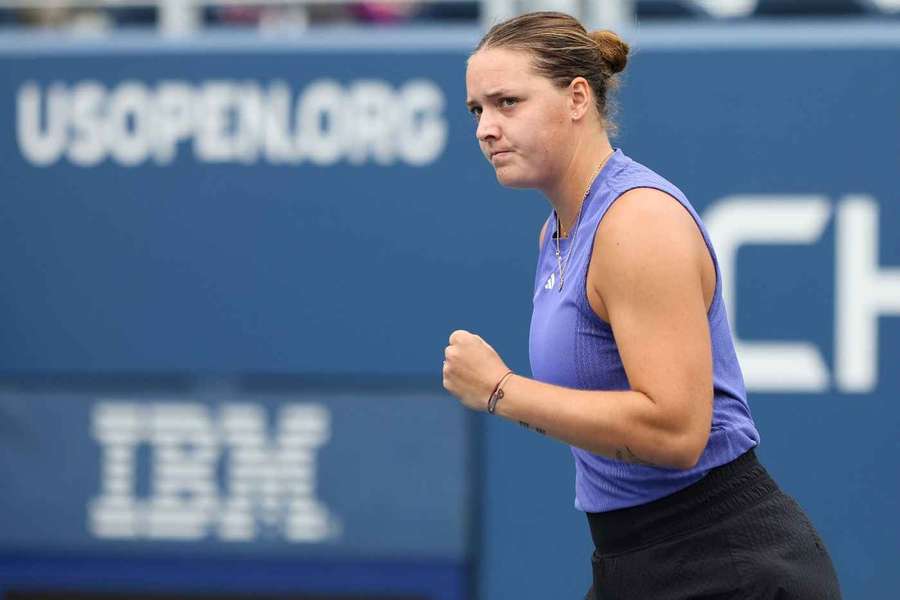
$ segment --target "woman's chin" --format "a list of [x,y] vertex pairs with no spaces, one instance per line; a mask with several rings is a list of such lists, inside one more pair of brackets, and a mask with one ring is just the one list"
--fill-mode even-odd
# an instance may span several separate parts
[[508,168],[500,167],[495,170],[495,172],[498,182],[505,187],[516,188],[526,188],[533,187],[533,183],[523,174]]

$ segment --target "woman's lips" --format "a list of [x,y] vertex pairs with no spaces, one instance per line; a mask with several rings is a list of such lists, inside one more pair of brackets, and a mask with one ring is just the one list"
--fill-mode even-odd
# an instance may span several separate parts
[[508,157],[512,154],[512,151],[500,151],[492,153],[491,157],[491,161],[501,160]]

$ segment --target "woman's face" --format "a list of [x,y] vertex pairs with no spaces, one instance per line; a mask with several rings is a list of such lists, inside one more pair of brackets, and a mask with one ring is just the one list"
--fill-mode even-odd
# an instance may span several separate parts
[[476,135],[482,152],[494,168],[499,182],[505,186],[547,189],[561,176],[569,159],[569,139],[571,125],[568,88],[557,88],[549,79],[535,72],[528,52],[499,48],[481,49],[469,59],[466,76],[467,104],[477,123]]

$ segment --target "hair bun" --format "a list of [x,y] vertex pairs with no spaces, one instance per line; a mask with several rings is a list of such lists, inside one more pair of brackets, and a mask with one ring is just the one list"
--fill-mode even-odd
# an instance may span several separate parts
[[593,31],[589,35],[597,45],[601,56],[603,60],[609,67],[613,75],[622,71],[626,68],[630,48],[628,44],[621,39],[616,33],[608,30]]

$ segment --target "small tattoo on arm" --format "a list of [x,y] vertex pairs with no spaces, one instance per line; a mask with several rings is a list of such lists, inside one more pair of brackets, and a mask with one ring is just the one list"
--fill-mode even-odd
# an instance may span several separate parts
[[656,466],[652,462],[646,461],[635,455],[627,445],[622,449],[617,449],[615,453],[616,459],[622,462],[647,466]]
[[537,427],[533,427],[528,423],[523,421],[519,421],[519,424],[526,429],[535,431],[536,432],[542,435],[546,435],[546,430]]

